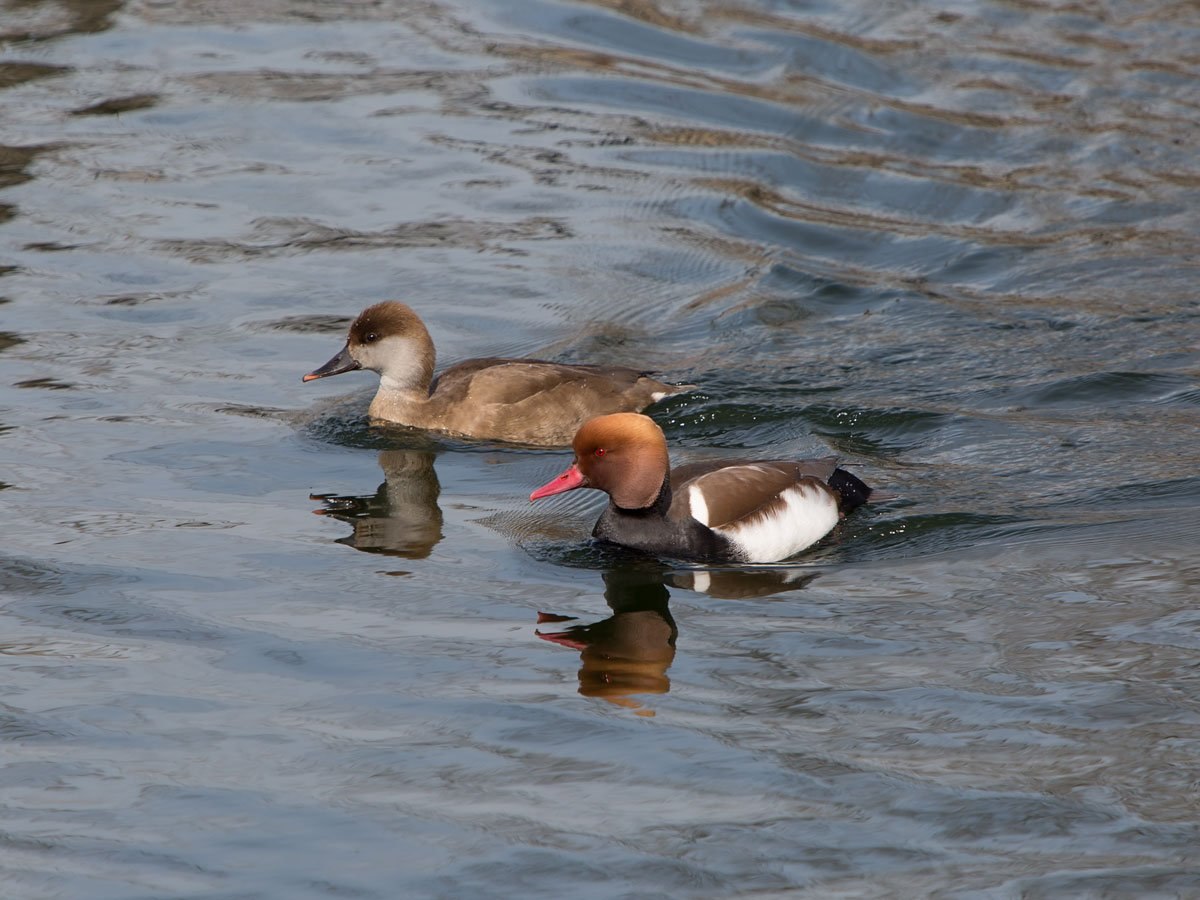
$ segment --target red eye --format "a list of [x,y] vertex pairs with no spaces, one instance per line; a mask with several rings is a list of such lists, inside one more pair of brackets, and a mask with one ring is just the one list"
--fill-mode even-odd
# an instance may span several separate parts
[[597,448],[594,452],[594,456],[600,457],[604,455],[606,451],[605,448]]

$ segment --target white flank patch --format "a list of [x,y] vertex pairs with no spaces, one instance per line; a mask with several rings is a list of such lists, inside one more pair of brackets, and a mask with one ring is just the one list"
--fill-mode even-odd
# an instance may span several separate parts
[[663,391],[651,392],[651,398],[652,402],[657,402],[663,399],[664,397],[669,396],[669,392]]
[[829,492],[810,485],[800,484],[787,489],[779,496],[785,501],[783,506],[769,515],[748,524],[735,524],[714,529],[728,538],[743,552],[747,562],[772,562],[788,558],[814,543],[829,533],[838,522],[839,516],[836,499]]
[[706,502],[703,496],[701,489],[696,485],[691,485],[688,490],[689,507],[691,516],[697,521],[706,526],[709,524],[709,514]]

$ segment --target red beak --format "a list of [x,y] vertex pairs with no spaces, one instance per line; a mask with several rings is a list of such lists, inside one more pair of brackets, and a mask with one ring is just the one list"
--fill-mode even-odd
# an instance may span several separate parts
[[549,482],[533,491],[530,495],[531,502],[544,497],[557,494],[585,486],[586,480],[576,463],[572,463],[566,470]]

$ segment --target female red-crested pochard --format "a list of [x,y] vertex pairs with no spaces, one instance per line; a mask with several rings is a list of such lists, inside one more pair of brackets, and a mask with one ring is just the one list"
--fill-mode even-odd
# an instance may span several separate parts
[[530,501],[579,488],[594,488],[608,493],[610,502],[592,532],[596,538],[662,556],[703,561],[772,562],[788,558],[826,536],[844,515],[866,501],[873,490],[853,475],[836,467],[836,457],[813,460],[713,460],[670,468],[665,437],[655,421],[629,412],[594,417],[579,430],[573,442],[575,461],[562,474],[531,493]]
[[580,425],[596,415],[622,411],[639,411],[666,396],[694,389],[693,385],[667,385],[634,368],[602,365],[572,365],[532,359],[482,358],[459,363],[434,378],[435,348],[424,323],[408,305],[392,300],[368,307],[352,322],[345,347],[324,365],[302,377],[304,382],[363,368],[380,374],[380,386],[367,412],[372,419],[466,437],[548,446],[567,446]]

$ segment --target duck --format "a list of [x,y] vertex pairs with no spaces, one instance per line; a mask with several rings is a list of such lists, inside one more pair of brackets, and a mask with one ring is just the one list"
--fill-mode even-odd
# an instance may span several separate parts
[[831,531],[844,516],[871,498],[872,488],[837,465],[837,456],[804,460],[717,459],[670,467],[667,443],[661,428],[649,417],[634,413],[613,413],[592,418],[580,428],[572,442],[575,459],[566,470],[530,494],[530,501],[585,487],[605,492],[610,500],[591,533],[597,539],[663,557],[704,562],[765,563],[786,559],[813,545]]
[[375,304],[362,311],[351,324],[345,347],[325,364],[303,376],[304,383],[362,368],[380,374],[379,388],[368,409],[368,416],[378,423],[403,425],[460,437],[543,446],[566,447],[584,422],[597,415],[625,411],[639,412],[667,396],[697,389],[691,384],[668,384],[651,377],[652,373],[624,366],[567,364],[535,359],[481,358],[460,362],[435,377],[435,348],[425,324],[409,305],[395,300]]

